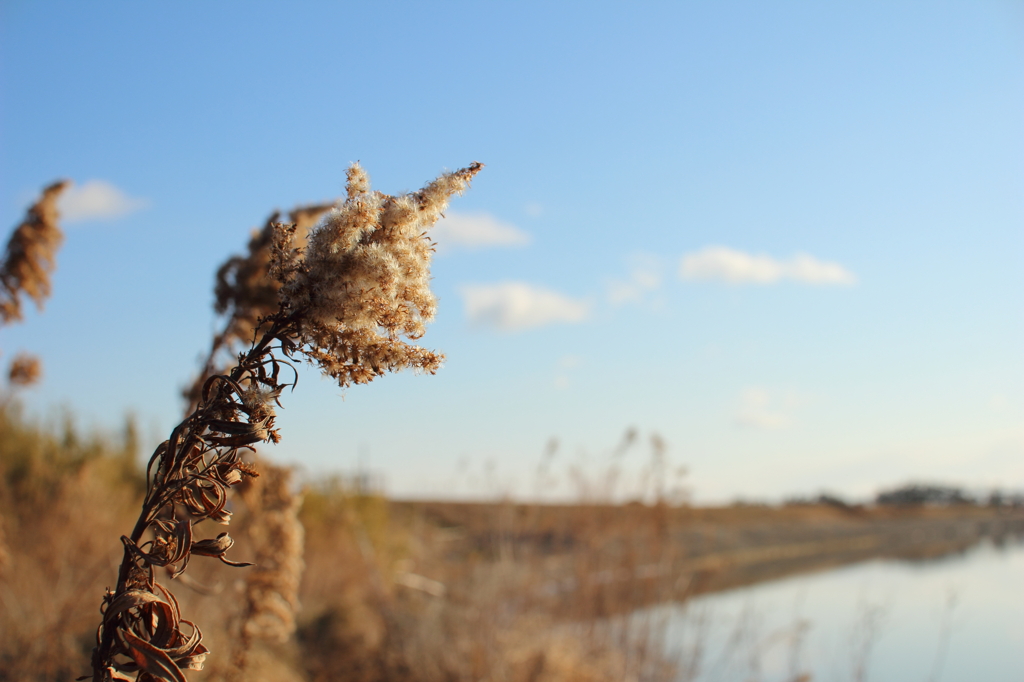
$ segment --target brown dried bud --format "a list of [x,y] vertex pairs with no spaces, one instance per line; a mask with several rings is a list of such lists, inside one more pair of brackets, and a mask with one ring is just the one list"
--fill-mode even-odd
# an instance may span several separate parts
[[35,383],[42,377],[42,365],[41,361],[38,357],[25,353],[21,353],[14,358],[9,366],[8,375],[9,383],[13,386],[25,387]]
[[191,548],[191,553],[195,555],[213,557],[217,558],[226,564],[237,567],[252,566],[252,563],[240,562],[233,562],[226,559],[224,555],[233,545],[234,541],[227,532],[222,532],[214,539],[210,539],[193,542]]

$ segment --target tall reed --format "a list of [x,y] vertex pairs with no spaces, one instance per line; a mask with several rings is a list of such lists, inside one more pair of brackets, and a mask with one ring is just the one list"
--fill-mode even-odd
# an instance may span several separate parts
[[280,436],[274,426],[275,408],[284,389],[295,384],[285,378],[293,360],[304,359],[344,386],[369,382],[384,373],[408,368],[434,373],[444,356],[407,342],[421,337],[437,303],[429,287],[429,268],[433,247],[425,233],[439,218],[451,196],[465,190],[482,165],[475,163],[464,169],[443,175],[416,193],[392,197],[370,189],[368,177],[357,163],[348,169],[347,198],[314,227],[304,248],[296,244],[296,224],[273,224],[268,269],[279,285],[275,310],[257,321],[257,337],[230,370],[205,379],[193,410],[155,450],[147,467],[147,488],[138,520],[130,534],[121,537],[124,552],[115,589],[105,594],[92,662],[94,682],[137,679],[185,682],[184,670],[201,670],[208,652],[198,626],[182,618],[174,594],[155,580],[155,568],[165,567],[174,578],[184,572],[192,556],[214,557],[231,566],[249,565],[226,559],[233,542],[228,532],[209,539],[195,539],[194,527],[207,520],[228,524],[232,513],[226,509],[229,489],[259,473],[240,456],[259,442],[277,442]]
[[[15,229],[9,239],[0,264],[0,326],[23,320],[22,298],[29,297],[40,311],[51,292],[50,276],[56,265],[56,253],[63,241],[63,233],[58,224],[59,216],[58,198],[70,183],[66,181],[57,181],[46,187],[37,201],[27,210],[25,218]],[[8,382],[11,387],[21,387],[33,384],[40,378],[42,371],[41,361],[37,357],[21,352],[11,363],[8,370]]]
[[303,496],[294,491],[291,470],[263,462],[261,466],[261,484],[250,481],[242,486],[240,491],[249,514],[247,536],[255,552],[256,565],[246,576],[242,609],[233,641],[232,680],[244,680],[249,667],[249,654],[255,640],[285,643],[296,631],[296,617],[300,606],[298,596],[303,570],[304,528],[299,517]]
[[50,294],[50,274],[55,266],[55,254],[63,240],[63,234],[58,224],[59,212],[57,203],[60,195],[69,184],[67,181],[58,181],[45,188],[39,200],[28,209],[25,219],[14,231],[9,239],[0,268],[0,324],[20,321],[23,317],[21,297],[26,295],[41,309],[45,300]]

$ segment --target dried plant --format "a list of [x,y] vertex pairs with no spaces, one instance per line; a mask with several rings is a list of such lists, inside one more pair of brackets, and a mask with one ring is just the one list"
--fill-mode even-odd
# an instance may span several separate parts
[[241,486],[241,495],[250,514],[247,536],[255,550],[256,566],[248,572],[245,582],[245,602],[235,644],[234,663],[235,679],[242,679],[248,664],[248,652],[254,640],[285,642],[295,631],[299,603],[298,594],[303,568],[304,528],[299,518],[302,496],[293,489],[291,470],[261,462],[260,485],[248,481]]
[[40,310],[45,300],[50,294],[50,274],[55,266],[55,254],[63,240],[63,234],[58,225],[59,213],[57,203],[60,194],[70,184],[66,181],[58,181],[45,188],[39,200],[28,209],[25,219],[15,230],[9,239],[0,269],[0,324],[20,321],[23,317],[21,296],[28,295]]
[[85,434],[76,429],[67,414],[61,425],[40,426],[27,417],[17,400],[0,401],[0,530],[7,555],[0,560],[0,681],[69,680],[81,671],[83,655],[91,647],[90,636],[95,632],[94,599],[118,557],[110,543],[137,512],[142,483],[132,429],[126,428],[123,438],[108,434]]
[[20,353],[10,362],[8,373],[8,380],[10,385],[22,387],[29,386],[37,382],[42,377],[42,365],[41,361],[38,357],[25,353]]
[[275,257],[271,264],[271,273],[282,282],[282,315],[299,318],[294,340],[302,353],[342,386],[368,382],[387,371],[409,367],[434,373],[444,357],[401,340],[420,338],[435,311],[436,300],[429,288],[429,265],[434,248],[423,232],[440,218],[450,196],[463,190],[482,166],[478,163],[455,173],[443,175],[416,193],[395,197],[369,190],[368,177],[357,163],[348,170],[348,197],[344,204],[327,215],[319,228],[311,235],[304,253],[294,247],[294,226],[276,232]]
[[[70,182],[58,181],[46,187],[38,201],[29,208],[24,219],[9,238],[3,260],[0,264],[0,325],[23,320],[22,297],[27,294],[41,311],[51,289],[50,276],[55,266],[55,254],[63,240],[63,234],[58,224],[59,212],[57,203],[60,195]],[[42,362],[36,357],[23,353],[13,358],[8,371],[8,382],[11,387],[24,387],[36,383],[42,375]]]
[[[204,382],[209,376],[226,372],[237,349],[249,345],[260,331],[260,322],[276,312],[279,304],[278,295],[281,283],[270,275],[269,268],[273,253],[274,233],[281,214],[275,211],[268,217],[262,228],[253,231],[246,254],[232,256],[217,270],[215,290],[215,311],[224,317],[223,330],[214,336],[210,350],[202,369],[193,383],[182,392],[191,410],[196,406]],[[296,248],[304,248],[309,231],[334,204],[317,204],[296,207],[288,215],[288,223],[295,225],[294,242]]]
[[435,300],[429,289],[429,264],[433,249],[425,231],[437,221],[451,196],[465,190],[482,165],[475,163],[465,169],[444,175],[414,194],[394,197],[370,190],[367,175],[357,164],[348,169],[347,200],[329,213],[311,233],[304,249],[296,243],[296,225],[274,225],[269,270],[281,285],[276,312],[258,321],[260,336],[227,374],[214,374],[204,382],[196,407],[155,451],[147,468],[147,488],[140,516],[130,536],[121,536],[124,552],[115,589],[106,593],[92,661],[94,681],[124,680],[137,671],[137,682],[160,680],[184,682],[183,670],[201,670],[208,651],[197,625],[181,617],[175,597],[155,580],[155,567],[166,567],[174,577],[182,573],[193,555],[213,557],[231,566],[246,566],[225,558],[234,541],[226,532],[209,539],[195,539],[194,526],[208,519],[227,524],[232,514],[226,508],[228,489],[258,474],[240,455],[260,441],[278,442],[274,409],[287,382],[281,374],[297,356],[315,364],[343,387],[408,367],[434,373],[444,357],[404,341],[419,338],[434,313]]
[[[227,323],[224,331],[215,341],[215,346],[222,346],[233,342],[250,343],[258,329],[259,321],[276,312],[278,305],[278,292],[281,284],[270,276],[269,269],[273,253],[275,227],[279,222],[280,213],[275,212],[267,220],[262,229],[254,232],[248,245],[248,253],[243,256],[234,256],[224,263],[217,271],[215,293],[215,308],[218,313],[227,316]],[[295,245],[300,248],[305,245],[309,231],[334,204],[322,204],[295,208],[289,214],[287,222],[295,226]]]

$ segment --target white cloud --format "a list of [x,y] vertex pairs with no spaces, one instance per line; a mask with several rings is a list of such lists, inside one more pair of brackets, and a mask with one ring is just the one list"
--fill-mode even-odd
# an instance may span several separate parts
[[[793,407],[794,400],[790,399],[781,401],[777,398],[772,396],[766,389],[759,387],[747,387],[742,390],[739,397],[739,408],[736,414],[736,422],[741,426],[764,430],[780,430],[790,428],[792,424],[792,418],[787,414],[788,408]],[[780,402],[786,403],[780,406]]]
[[608,282],[607,290],[609,302],[613,305],[621,305],[627,303],[642,303],[646,295],[659,289],[662,282],[662,272],[663,268],[661,260],[655,256],[648,254],[636,254],[630,258],[631,269],[627,279],[613,279]]
[[764,254],[755,255],[721,246],[708,246],[698,251],[685,254],[681,263],[680,274],[683,279],[700,280],[712,280],[736,283],[770,284],[785,280],[818,285],[848,285],[856,283],[856,276],[837,263],[818,260],[809,254],[799,253],[788,260],[779,260]]
[[493,285],[464,285],[461,289],[467,317],[474,324],[504,331],[517,331],[559,323],[577,323],[587,319],[591,305],[585,301],[571,298],[559,293],[520,282],[507,282]]
[[530,243],[531,239],[530,235],[511,224],[500,221],[489,214],[482,212],[463,213],[451,211],[446,214],[430,232],[431,239],[437,243],[439,250],[444,251],[451,247],[479,248],[513,246],[522,246]]
[[61,195],[59,202],[62,219],[67,222],[112,219],[119,218],[148,206],[148,200],[130,196],[114,185],[104,180],[91,180],[78,185],[73,185]]

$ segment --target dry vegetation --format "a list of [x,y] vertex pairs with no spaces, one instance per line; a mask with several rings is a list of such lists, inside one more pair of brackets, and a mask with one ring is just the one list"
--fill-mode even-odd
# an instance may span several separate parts
[[[1024,507],[967,504],[951,506],[872,507],[811,504],[775,506],[738,504],[722,507],[671,506],[666,504],[599,504],[545,505],[409,501],[391,503],[395,513],[425,519],[426,525],[448,530],[447,555],[455,563],[478,555],[512,553],[519,557],[541,554],[548,557],[549,575],[576,585],[570,569],[557,570],[559,563],[577,565],[568,558],[592,554],[601,556],[603,570],[617,567],[619,582],[630,585],[630,576],[651,577],[663,571],[674,577],[673,598],[720,590],[877,557],[922,560],[964,551],[988,537],[998,544],[1024,534]],[[606,613],[635,608],[644,593],[635,591],[618,603],[604,595]],[[652,591],[647,598],[657,601],[667,592]],[[600,606],[591,600],[588,607],[596,610]]]
[[[261,463],[262,475],[255,485],[246,482],[232,503],[232,533],[239,541],[233,552],[258,566],[239,570],[215,563],[195,563],[176,581],[189,580],[174,590],[182,611],[202,619],[205,645],[218,656],[209,658],[202,679],[291,680],[672,680],[671,661],[622,616],[624,606],[672,597],[675,581],[652,573],[639,580],[621,580],[624,571],[634,571],[639,556],[604,551],[605,539],[601,520],[577,529],[589,538],[580,551],[554,553],[534,542],[500,531],[466,552],[454,529],[438,522],[434,515],[357,490],[337,480],[295,494],[285,470]],[[122,557],[115,537],[130,523],[145,492],[145,476],[138,466],[133,430],[121,438],[81,438],[68,425],[55,430],[28,424],[11,404],[0,415],[0,461],[3,485],[0,508],[4,541],[0,577],[0,630],[8,634],[0,647],[0,680],[69,680],[82,674],[95,641],[96,596],[102,594]]]
[[0,320],[5,323],[23,320],[22,297],[27,296],[41,309],[50,292],[50,274],[55,267],[56,252],[63,240],[63,234],[58,224],[59,216],[57,202],[60,195],[69,183],[65,181],[58,181],[45,188],[39,200],[29,208],[23,222],[15,228],[8,242],[0,270]]
[[[225,273],[234,270],[234,287],[228,295],[234,304],[225,331],[215,340],[206,371],[214,370],[217,349],[239,335],[238,326],[255,323],[252,343],[228,370],[200,377],[191,412],[157,448],[147,464],[141,512],[130,535],[120,536],[124,549],[116,585],[103,596],[102,617],[92,655],[93,682],[133,679],[184,682],[183,670],[203,670],[209,650],[198,624],[184,618],[176,596],[156,579],[157,569],[165,569],[172,580],[184,574],[193,556],[211,557],[237,569],[253,565],[226,558],[235,541],[225,531],[210,539],[196,536],[196,527],[208,520],[227,525],[234,514],[228,508],[229,489],[259,475],[257,467],[242,457],[260,442],[279,442],[274,415],[284,388],[295,386],[293,360],[306,360],[343,386],[368,382],[387,372],[407,368],[434,373],[444,357],[408,342],[422,337],[437,305],[429,286],[429,266],[433,248],[425,233],[437,221],[452,195],[463,192],[482,166],[476,163],[463,170],[445,174],[412,195],[390,196],[370,189],[367,174],[356,164],[348,169],[347,198],[326,215],[304,241],[297,238],[298,224],[271,223],[268,255],[257,262],[256,256],[267,251],[258,241],[240,265],[252,265],[253,275],[229,262],[221,271],[221,284],[226,283]],[[247,608],[237,635],[242,644],[234,662],[242,667],[248,658],[247,643],[265,615],[281,621],[285,637],[292,624],[286,613],[296,600],[282,581],[289,569],[269,570],[261,584],[251,584],[246,592]],[[251,506],[265,516],[275,508],[261,503]],[[286,521],[279,518],[275,535],[281,540]],[[275,305],[266,306],[270,293],[276,293]],[[247,300],[241,295],[254,288],[259,290]],[[243,311],[241,301],[257,309]]]
[[[70,183],[66,181],[58,181],[45,188],[40,197],[28,210],[24,219],[12,232],[0,263],[0,327],[23,320],[23,299],[27,297],[41,310],[51,291],[50,275],[56,266],[56,253],[63,241],[63,233],[59,226],[58,198]],[[42,374],[41,360],[22,351],[11,361],[7,374],[8,382],[12,388],[29,386],[39,380]]]
[[[662,647],[661,623],[634,616],[641,607],[813,567],[874,556],[940,553],[963,548],[984,534],[1020,532],[1024,524],[1020,510],[972,507],[893,510],[820,505],[691,509],[669,490],[665,443],[653,437],[649,504],[614,505],[592,501],[614,491],[614,469],[598,483],[580,481],[586,504],[551,506],[498,503],[393,502],[340,478],[300,488],[289,471],[258,458],[254,446],[277,439],[273,410],[287,381],[289,359],[307,359],[345,387],[406,366],[433,373],[443,356],[407,343],[421,336],[436,304],[427,286],[431,243],[423,236],[451,195],[465,189],[478,164],[400,198],[373,192],[360,168],[350,169],[347,198],[336,208],[324,205],[295,209],[283,225],[275,214],[253,235],[246,254],[229,259],[217,274],[217,309],[224,321],[201,372],[186,392],[187,416],[141,468],[135,430],[129,422],[121,436],[80,436],[67,419],[56,425],[27,421],[10,391],[39,374],[31,359],[18,360],[0,410],[0,623],[0,680],[70,680],[93,668],[93,680],[185,680],[183,671],[203,668],[206,680],[330,680],[436,682],[482,680],[535,682],[690,679],[700,671],[699,650],[678,662]],[[54,206],[59,184],[49,188],[12,239],[3,274],[5,319],[17,320],[22,292],[41,304],[59,237]],[[230,537],[204,521],[231,522]],[[219,558],[220,562],[188,562],[194,556]],[[619,450],[637,440],[631,430]]]
[[[347,198],[337,206],[296,209],[287,225],[272,219],[250,241],[248,254],[231,259],[218,272],[217,307],[226,322],[189,393],[189,413],[141,470],[136,467],[134,438],[81,440],[67,424],[59,437],[48,427],[26,423],[10,395],[2,402],[2,592],[5,639],[0,679],[59,679],[83,672],[90,647],[94,680],[185,680],[183,671],[207,668],[207,677],[230,679],[651,679],[665,677],[670,670],[642,638],[623,648],[623,629],[576,611],[538,608],[542,602],[583,603],[536,582],[545,558],[446,562],[441,530],[404,515],[397,524],[386,501],[333,484],[298,494],[287,471],[256,461],[254,445],[279,439],[273,416],[292,358],[306,359],[346,387],[407,367],[433,373],[444,356],[408,343],[422,336],[437,304],[428,286],[432,245],[424,232],[436,221],[451,195],[462,191],[481,165],[442,176],[415,194],[393,197],[374,191],[359,166],[349,169]],[[60,233],[56,225],[56,185],[48,189],[14,237],[5,269],[10,317],[18,317],[21,293],[42,302]],[[226,559],[235,538],[208,530],[205,521],[230,523],[257,566]],[[87,604],[103,594],[98,630]],[[224,565],[188,563],[195,556],[216,557]],[[141,505],[141,515],[131,524],[131,509]],[[602,569],[580,565],[581,576]],[[186,613],[206,626],[206,637]],[[206,661],[211,650],[227,654]],[[30,362],[18,374],[31,376]]]
[[[255,484],[243,483],[232,504],[233,554],[258,566],[239,570],[213,562],[195,562],[173,583],[182,610],[200,619],[211,656],[200,679],[416,681],[491,680],[684,680],[702,670],[698,651],[678,662],[657,646],[659,622],[633,622],[627,615],[639,607],[700,592],[877,555],[922,556],[965,548],[982,534],[999,535],[1024,529],[1021,511],[982,507],[844,510],[826,506],[692,508],[657,505],[534,505],[391,501],[339,479],[300,489],[288,484],[288,471],[260,462],[262,474]],[[132,428],[115,437],[82,437],[67,425],[38,426],[26,422],[13,404],[0,411],[0,526],[4,535],[0,573],[0,680],[68,680],[83,674],[95,640],[96,598],[110,582],[121,556],[116,536],[132,523],[145,487]]]

